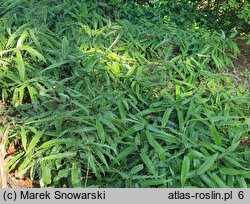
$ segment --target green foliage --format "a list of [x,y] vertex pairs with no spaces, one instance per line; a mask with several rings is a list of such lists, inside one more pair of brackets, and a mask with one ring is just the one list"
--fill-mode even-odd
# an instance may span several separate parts
[[[224,31],[210,31],[192,21],[181,20],[173,22],[182,5],[180,0],[169,11],[173,17],[163,19],[161,13],[155,18],[156,10],[163,10],[164,5],[172,1],[124,1],[122,5],[120,1],[51,1],[19,1],[7,0],[0,8],[0,89],[2,100],[9,104],[8,119],[13,125],[8,139],[21,143],[20,151],[10,159],[6,166],[11,170],[17,169],[20,176],[28,173],[31,179],[40,181],[41,187],[202,187],[249,187],[250,157],[250,147],[240,143],[241,136],[249,138],[248,117],[250,106],[250,96],[244,86],[235,87],[233,78],[228,74],[219,73],[224,69],[233,69],[232,59],[237,57],[239,50],[232,37],[227,36]],[[184,2],[188,9],[195,9],[189,2]],[[183,18],[190,15],[183,10]],[[109,12],[114,8],[114,13]]]
[[213,26],[220,28],[227,29],[238,29],[236,30],[242,31],[249,32],[250,18],[250,6],[249,1],[241,0],[231,0],[227,1],[219,0],[213,2],[209,1],[199,0],[193,0],[193,1],[197,7],[201,8],[202,12],[209,17],[209,21],[213,20],[216,21],[210,25]]
[[249,32],[250,18],[250,6],[249,1],[243,0],[228,0],[230,1],[218,0],[214,1],[210,0],[152,0],[140,0],[136,1],[132,0],[126,0],[123,5],[118,3],[117,5],[111,4],[116,7],[114,14],[116,18],[128,18],[133,21],[137,21],[141,18],[156,22],[163,21],[167,23],[173,23],[179,25],[183,27],[189,27],[193,24],[197,24],[214,30],[218,30],[222,29],[226,32],[235,32],[236,30],[240,32]]

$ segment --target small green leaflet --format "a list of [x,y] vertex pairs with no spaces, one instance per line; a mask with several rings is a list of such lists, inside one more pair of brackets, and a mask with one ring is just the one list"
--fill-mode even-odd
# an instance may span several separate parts
[[181,175],[181,186],[184,187],[185,185],[185,181],[186,183],[187,176],[189,172],[190,166],[190,158],[187,156],[185,156],[182,162]]
[[148,156],[146,152],[147,151],[143,151],[140,155],[142,160],[149,170],[154,176],[157,176],[158,174],[156,169],[155,166],[152,161]]
[[79,167],[75,162],[72,164],[71,173],[71,181],[74,188],[79,188],[83,187],[83,184],[81,182],[82,178],[81,177],[80,165]]
[[43,134],[43,132],[39,131],[38,130],[35,134],[35,135],[32,139],[28,147],[27,148],[26,155],[30,153],[34,148],[36,146],[40,139]]
[[222,145],[221,139],[222,140],[220,135],[216,128],[217,127],[215,127],[211,125],[212,126],[209,126],[210,131],[212,135],[215,145],[220,146]]
[[165,127],[173,110],[173,108],[170,108],[166,110],[162,118],[161,125],[163,127]]
[[51,160],[63,158],[67,158],[76,156],[76,152],[64,152],[66,153],[62,153],[50,155],[45,157],[41,158],[42,161],[47,160]]
[[99,57],[97,56],[93,56],[89,58],[85,64],[84,63],[85,69],[83,69],[87,72],[90,72],[95,66],[99,60]]
[[123,160],[125,158],[130,154],[136,151],[137,147],[135,144],[131,144],[129,147],[124,150],[119,154],[118,155],[116,158],[116,161],[119,162]]
[[137,124],[133,126],[127,130],[125,132],[122,136],[122,138],[124,138],[128,136],[131,136],[132,134],[137,132],[145,128],[143,127],[146,126],[142,123],[138,123],[140,124]]
[[52,180],[51,170],[48,165],[44,162],[41,162],[41,167],[42,177],[42,181],[46,184],[50,184]]
[[27,140],[26,133],[24,127],[21,127],[21,137],[22,147],[23,145],[25,152],[27,149]]
[[105,142],[105,132],[102,124],[98,119],[96,122],[96,126],[97,132],[102,144]]
[[144,168],[142,164],[138,165],[132,168],[130,172],[130,174],[135,174],[141,171],[142,169],[143,171],[143,167]]
[[155,139],[152,134],[148,131],[146,131],[146,136],[150,145],[153,147],[158,154],[161,160],[164,160],[165,158],[165,150]]
[[200,175],[204,174],[205,172],[211,168],[218,156],[218,153],[217,153],[213,155],[208,157],[205,162],[201,165],[197,171],[197,174]]
[[16,52],[16,57],[17,67],[19,74],[20,77],[23,82],[25,79],[25,70],[26,72],[25,68],[23,58],[20,51],[18,49]]

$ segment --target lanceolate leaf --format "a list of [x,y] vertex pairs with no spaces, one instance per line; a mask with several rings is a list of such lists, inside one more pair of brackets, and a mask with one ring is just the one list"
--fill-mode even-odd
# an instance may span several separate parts
[[142,160],[149,170],[150,172],[151,173],[155,176],[159,175],[158,174],[156,169],[151,159],[147,156],[146,151],[143,151],[140,155],[142,159]]
[[24,128],[25,127],[21,127],[21,141],[25,151],[26,151],[27,147],[26,144],[27,146],[27,137],[26,132]]
[[96,122],[96,127],[98,135],[102,143],[106,142],[105,141],[105,132],[101,122],[98,120]]
[[32,151],[39,141],[43,134],[43,132],[37,131],[35,134],[35,135],[30,142],[28,147],[27,148],[26,154],[28,154]]
[[25,72],[26,72],[24,64],[23,58],[20,51],[18,50],[17,49],[16,54],[17,67],[19,74],[19,75],[22,81],[26,80],[25,79]]
[[215,145],[220,146],[221,146],[222,142],[221,136],[220,135],[216,128],[217,127],[215,127],[211,125],[209,128],[211,132],[211,134],[213,138]]
[[187,179],[190,167],[190,158],[187,156],[185,156],[182,162],[181,175],[181,184],[183,188],[185,185],[186,179]]
[[158,154],[161,160],[164,160],[165,158],[165,151],[163,147],[155,140],[152,134],[148,131],[146,131],[146,136],[150,145],[153,147]]
[[217,152],[216,154],[213,155],[208,157],[205,161],[199,168],[197,171],[197,174],[200,175],[204,174],[204,173],[210,169],[216,160],[218,156]]
[[79,164],[78,166],[75,162],[72,164],[71,173],[71,178],[72,184],[74,188],[79,188],[83,187],[83,185],[81,181],[82,181],[81,174],[81,172],[80,174],[81,170],[79,166]]

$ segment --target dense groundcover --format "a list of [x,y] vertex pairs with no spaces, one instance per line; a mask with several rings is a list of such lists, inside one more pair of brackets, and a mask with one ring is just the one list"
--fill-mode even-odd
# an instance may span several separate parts
[[228,70],[237,69],[232,62],[240,52],[234,40],[241,32],[246,32],[249,25],[249,4],[245,1],[216,1],[208,5],[203,1],[131,1],[113,0],[109,1],[65,0],[0,0],[0,85],[1,103],[6,105],[1,127],[3,131],[9,125],[9,133],[5,140],[5,148],[14,143],[17,151],[9,156],[9,161],[4,167],[20,178],[24,176],[40,183],[41,187],[227,187],[250,187],[250,155],[248,117],[250,113],[250,95],[244,84],[236,84],[235,79]]

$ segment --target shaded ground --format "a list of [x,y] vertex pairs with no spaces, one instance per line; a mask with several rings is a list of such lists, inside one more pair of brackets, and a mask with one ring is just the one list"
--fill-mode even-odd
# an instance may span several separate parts
[[237,85],[244,84],[245,84],[249,92],[250,90],[250,45],[246,45],[246,41],[241,39],[237,39],[237,43],[239,47],[241,52],[237,59],[233,61],[236,68],[234,72],[232,73],[236,80]]

